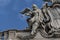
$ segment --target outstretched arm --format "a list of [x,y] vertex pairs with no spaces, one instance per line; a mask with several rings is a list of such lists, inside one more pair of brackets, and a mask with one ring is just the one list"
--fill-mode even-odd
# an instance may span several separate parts
[[24,10],[19,13],[26,15],[27,16],[31,15],[32,11],[28,8],[25,8]]
[[25,14],[23,13],[27,13],[32,10],[28,9],[30,8],[25,8],[24,10],[19,13]]

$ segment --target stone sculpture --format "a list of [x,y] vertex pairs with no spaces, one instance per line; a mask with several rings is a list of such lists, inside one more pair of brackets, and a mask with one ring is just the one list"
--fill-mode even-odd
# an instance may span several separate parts
[[[60,31],[60,0],[44,0],[45,2],[45,3],[41,9],[40,9],[34,4],[33,3],[32,10],[28,9],[30,8],[27,8],[21,12],[23,14],[27,16],[29,16],[31,17],[27,19],[27,21],[29,25],[29,27],[31,30],[30,34],[32,34],[29,36],[32,36],[37,33],[37,29],[43,37],[54,37],[54,36],[57,32],[57,35]],[[51,2],[53,4],[49,6],[48,6],[48,2]]]

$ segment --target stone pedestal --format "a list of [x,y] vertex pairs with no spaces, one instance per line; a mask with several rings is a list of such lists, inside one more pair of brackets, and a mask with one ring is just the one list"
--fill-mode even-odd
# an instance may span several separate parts
[[35,36],[35,38],[29,40],[60,40],[60,38],[45,38],[40,35],[40,33],[36,33],[38,34]]

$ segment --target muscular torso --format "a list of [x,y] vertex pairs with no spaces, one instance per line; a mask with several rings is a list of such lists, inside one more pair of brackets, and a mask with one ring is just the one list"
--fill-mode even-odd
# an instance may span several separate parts
[[38,10],[33,11],[34,15],[34,19],[36,22],[40,22],[38,21],[42,22],[43,18],[43,15],[40,9],[36,9]]

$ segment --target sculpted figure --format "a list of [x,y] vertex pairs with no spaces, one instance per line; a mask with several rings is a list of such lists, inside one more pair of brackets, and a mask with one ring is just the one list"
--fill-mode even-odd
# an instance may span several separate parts
[[38,28],[40,23],[42,23],[43,19],[44,18],[42,13],[40,9],[34,4],[32,6],[32,10],[31,10],[27,8],[20,13],[27,15],[28,16],[29,16],[31,17],[27,19],[28,25],[29,23],[29,27],[31,30],[31,34],[34,35],[32,34],[36,33],[36,29]]
[[32,26],[32,32],[31,33],[32,35],[36,33],[36,29],[38,28],[40,24],[44,24],[41,22],[43,22],[43,18],[44,18],[42,13],[40,9],[34,4],[33,3],[32,9],[33,7],[33,12],[32,12],[34,15],[33,19],[30,19],[33,20],[34,19],[35,20]]
[[[50,17],[48,13],[47,12],[47,8],[46,10],[47,6],[46,3],[42,9],[41,11],[34,3],[32,6],[32,10],[31,10],[28,8],[27,8],[20,13],[27,15],[28,16],[29,16],[31,17],[27,19],[28,25],[29,23],[29,27],[31,30],[31,35],[33,35],[38,31],[36,31],[38,27],[42,27],[44,28],[42,29],[48,33],[50,29],[50,27],[51,27],[49,21],[50,23]],[[48,32],[46,28],[47,28],[49,29]],[[41,25],[42,23],[43,25],[44,26]]]

